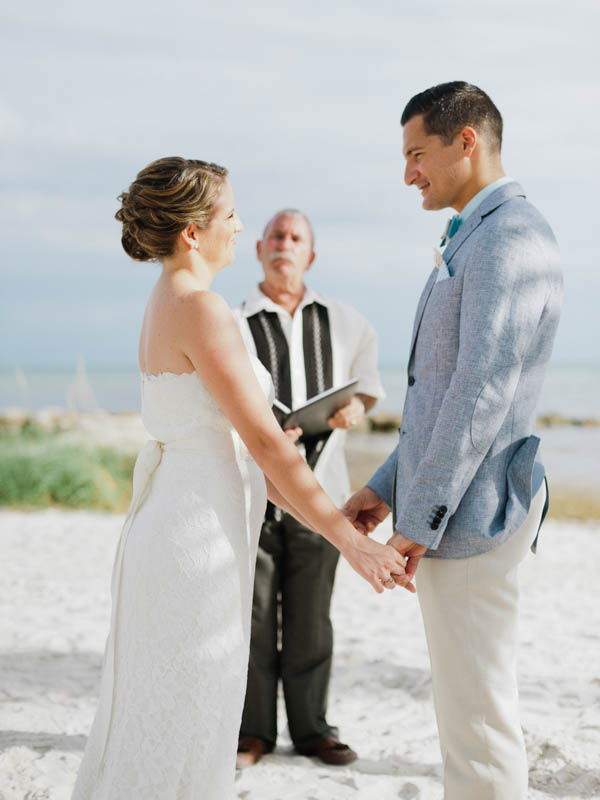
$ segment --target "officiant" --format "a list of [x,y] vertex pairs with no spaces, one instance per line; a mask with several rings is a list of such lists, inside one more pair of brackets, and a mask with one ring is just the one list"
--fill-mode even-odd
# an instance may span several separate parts
[[[354,309],[307,288],[303,279],[315,260],[313,227],[307,217],[296,209],[283,209],[268,222],[255,248],[264,273],[263,281],[234,312],[248,350],[259,358],[272,375],[276,399],[293,410],[312,397],[356,377],[356,395],[329,419],[329,431],[304,440],[300,427],[286,432],[296,442],[324,489],[339,507],[346,501],[350,489],[344,453],[346,430],[359,424],[363,417],[384,394],[377,368],[377,337],[370,323]],[[238,767],[250,766],[275,747],[277,735],[277,690],[281,679],[291,737],[298,753],[317,756],[327,764],[347,764],[357,758],[356,752],[338,739],[338,730],[326,721],[327,695],[332,661],[333,635],[330,614],[330,603],[339,553],[326,540],[304,527],[291,516],[269,503],[261,533],[255,575],[248,685],[238,747]]]

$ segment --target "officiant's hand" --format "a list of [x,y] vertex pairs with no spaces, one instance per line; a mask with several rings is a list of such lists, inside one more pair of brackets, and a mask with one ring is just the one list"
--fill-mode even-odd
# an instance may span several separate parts
[[386,503],[370,488],[365,486],[354,494],[345,504],[342,511],[347,518],[354,526],[360,532],[368,535],[372,531],[388,516],[390,510]]
[[358,426],[364,417],[365,410],[365,406],[362,400],[355,395],[349,403],[338,410],[333,416],[328,419],[328,424],[333,428],[349,429]]
[[303,431],[301,427],[297,426],[292,428],[284,429],[284,432],[286,435],[292,442],[296,442],[302,435]]
[[427,547],[411,540],[394,530],[394,535],[386,542],[407,558],[407,562],[404,575],[394,576],[396,583],[404,586],[411,591],[416,591],[411,582],[417,570],[420,561],[427,550]]

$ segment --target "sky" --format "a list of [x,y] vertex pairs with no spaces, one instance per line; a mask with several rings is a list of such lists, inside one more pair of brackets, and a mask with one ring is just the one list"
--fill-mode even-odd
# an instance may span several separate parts
[[504,116],[503,166],[550,221],[561,246],[565,276],[565,305],[553,361],[600,364],[598,229],[595,204],[600,174],[600,72],[597,45],[600,28],[600,4],[595,0],[506,0],[502,3],[468,0],[402,0],[273,2],[142,2],[34,0],[0,5],[0,272],[0,368],[69,365],[83,358],[88,365],[135,365],[139,329],[146,299],[160,266],[133,262],[121,250],[116,198],[149,161],[174,154],[227,165],[244,231],[238,238],[237,259],[217,276],[213,285],[233,305],[243,300],[261,276],[254,248],[266,221],[281,207],[299,207],[309,216],[315,229],[317,258],[309,275],[310,286],[355,306],[370,318],[379,334],[382,364],[405,364],[416,303],[432,266],[433,252],[450,211],[424,212],[417,189],[403,185],[401,111],[412,95],[438,82],[461,79],[477,84],[488,92]]

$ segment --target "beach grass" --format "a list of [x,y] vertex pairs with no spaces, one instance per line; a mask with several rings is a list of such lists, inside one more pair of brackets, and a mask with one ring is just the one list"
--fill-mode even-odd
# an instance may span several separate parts
[[0,505],[23,509],[36,509],[52,506],[80,509],[91,509],[121,512],[127,508],[131,493],[131,478],[135,457],[109,448],[81,444],[65,440],[64,432],[58,428],[47,430],[28,419],[18,431],[1,431],[0,436]]
[[580,489],[570,486],[560,486],[550,485],[550,504],[548,514],[549,518],[578,521],[595,520],[600,519],[600,493],[590,488]]

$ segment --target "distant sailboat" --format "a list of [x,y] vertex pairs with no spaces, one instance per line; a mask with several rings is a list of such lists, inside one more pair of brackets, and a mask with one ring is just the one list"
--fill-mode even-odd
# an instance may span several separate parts
[[80,358],[77,364],[76,375],[74,380],[66,385],[65,390],[66,405],[70,410],[86,412],[99,410],[99,406],[94,392],[87,375],[84,359]]

